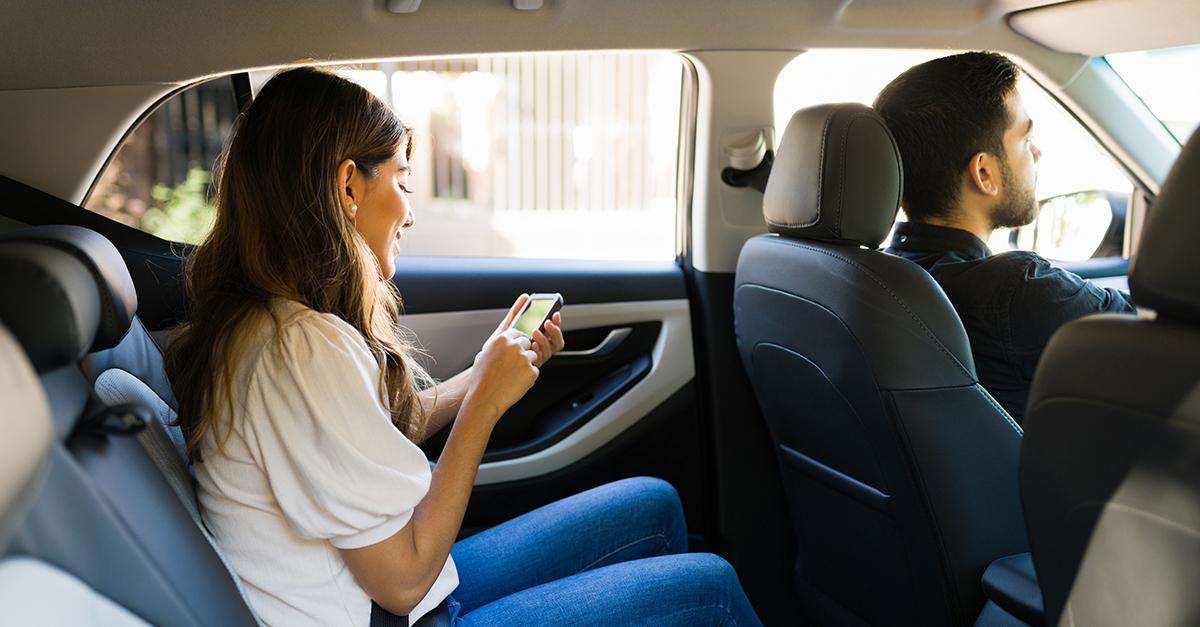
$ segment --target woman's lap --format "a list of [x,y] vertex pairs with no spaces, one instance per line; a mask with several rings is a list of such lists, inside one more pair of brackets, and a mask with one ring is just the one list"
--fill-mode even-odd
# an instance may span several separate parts
[[452,605],[462,625],[529,623],[532,616],[544,624],[593,624],[597,619],[622,624],[758,624],[732,568],[721,558],[706,554],[687,554],[686,527],[679,499],[671,485],[658,479],[635,478],[604,485],[550,504],[457,543],[452,550],[461,583],[452,595]]

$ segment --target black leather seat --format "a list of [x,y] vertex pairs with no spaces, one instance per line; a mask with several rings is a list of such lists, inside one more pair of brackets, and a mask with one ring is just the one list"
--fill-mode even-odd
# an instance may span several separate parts
[[1200,225],[1200,140],[1194,135],[1174,166],[1150,212],[1130,275],[1131,294],[1140,308],[1153,308],[1156,319],[1112,315],[1090,316],[1067,325],[1054,335],[1039,364],[1030,395],[1020,472],[1021,490],[1035,568],[1044,599],[1048,625],[1200,625],[1200,435],[1200,275],[1195,266]]
[[798,548],[795,585],[805,610],[817,624],[970,625],[985,604],[979,577],[993,559],[1027,550],[1016,483],[1021,430],[978,383],[967,336],[951,304],[930,276],[915,264],[876,250],[893,225],[901,194],[901,160],[889,130],[871,109],[853,103],[801,109],[790,120],[764,195],[764,215],[771,233],[748,240],[738,262],[734,302],[735,329],[741,357],[775,442]]

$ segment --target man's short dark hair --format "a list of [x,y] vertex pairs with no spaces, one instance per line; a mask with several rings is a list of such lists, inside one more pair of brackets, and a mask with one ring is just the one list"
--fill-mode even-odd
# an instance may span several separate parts
[[1002,136],[1012,121],[1005,101],[1015,89],[1020,69],[1003,55],[990,52],[969,52],[933,60],[913,67],[898,76],[881,91],[874,103],[874,108],[887,122],[895,137],[902,157],[904,182],[903,203],[907,216],[916,222],[932,217],[949,217],[960,191],[961,173],[973,154],[985,151],[1006,160]]

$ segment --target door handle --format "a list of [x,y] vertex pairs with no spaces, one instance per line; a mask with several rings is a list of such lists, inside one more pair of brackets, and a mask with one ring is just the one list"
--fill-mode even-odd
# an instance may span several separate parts
[[581,350],[566,350],[558,352],[555,358],[580,359],[592,359],[607,356],[616,350],[623,341],[632,334],[632,327],[613,328],[606,337],[597,345],[589,349]]

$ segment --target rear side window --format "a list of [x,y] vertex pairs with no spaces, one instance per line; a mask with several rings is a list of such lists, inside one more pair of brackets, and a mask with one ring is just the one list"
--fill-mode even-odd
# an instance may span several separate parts
[[[1031,250],[1053,260],[1076,261],[1097,257],[1126,256],[1124,227],[1127,204],[1133,187],[1130,180],[1085,128],[1033,80],[1023,76],[1018,88],[1029,116],[1035,121],[1034,141],[1043,154],[1038,164],[1036,196],[1043,209],[1035,222],[1021,229],[997,229],[987,244],[993,252],[1017,249]],[[816,50],[800,55],[782,70],[775,87],[776,128],[782,133],[793,112],[802,107],[833,102],[860,102],[869,106],[883,87],[907,68],[954,52],[923,50]]]
[[214,165],[230,133],[238,111],[230,78],[220,78],[198,84],[170,97],[140,123],[127,137],[101,174],[84,204],[85,208],[167,240],[186,243],[198,243],[210,231],[214,215],[210,191]]
[[[416,222],[402,249],[403,255],[588,259],[667,260],[676,256],[677,177],[682,83],[685,75],[682,57],[668,53],[574,53],[473,56],[453,59],[378,62],[338,70],[389,103],[415,134],[410,185]],[[87,202],[87,207],[163,238],[183,242],[199,242],[211,227],[211,173],[234,116],[231,82],[223,78],[177,95],[134,132],[107,169]],[[214,100],[222,88],[230,110],[196,109],[200,89]],[[272,75],[270,71],[250,74],[255,90]]]

